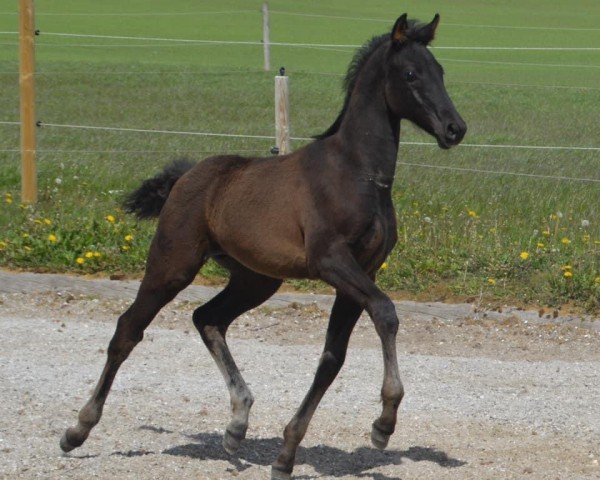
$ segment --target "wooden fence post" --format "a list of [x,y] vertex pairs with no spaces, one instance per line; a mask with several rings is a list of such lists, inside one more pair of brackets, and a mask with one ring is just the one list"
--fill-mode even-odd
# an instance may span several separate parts
[[285,74],[285,68],[281,67],[279,75],[275,77],[275,111],[276,133],[276,146],[280,155],[289,154],[291,150],[290,141],[289,108],[289,85],[288,78]]
[[19,78],[20,90],[21,145],[22,167],[22,176],[21,201],[26,204],[31,204],[37,201],[36,145],[35,134],[36,123],[35,116],[34,73],[35,62],[34,45],[35,29],[33,0],[19,0],[19,35],[20,57],[20,74]]
[[270,35],[269,18],[269,14],[268,3],[266,2],[262,4],[263,22],[263,39],[264,61],[264,71],[270,71]]

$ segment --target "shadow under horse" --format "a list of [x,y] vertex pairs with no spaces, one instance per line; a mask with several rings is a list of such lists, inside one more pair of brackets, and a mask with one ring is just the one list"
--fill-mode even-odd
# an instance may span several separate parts
[[99,420],[115,375],[159,310],[190,284],[207,259],[212,258],[230,272],[229,282],[221,293],[194,311],[193,321],[224,378],[230,394],[232,415],[223,439],[224,449],[233,455],[245,436],[253,398],[228,348],[225,337],[230,323],[243,313],[263,303],[276,292],[285,278],[322,279],[336,290],[323,351],[312,386],[284,431],[284,443],[272,467],[272,479],[291,479],[296,452],[318,404],[342,366],[353,327],[363,310],[367,311],[381,340],[384,363],[384,377],[381,391],[382,413],[372,424],[372,443],[380,449],[385,448],[396,424],[397,411],[404,393],[398,370],[396,344],[398,321],[393,302],[375,284],[376,273],[397,241],[397,226],[391,192],[398,153],[401,119],[408,119],[432,135],[443,149],[459,144],[467,128],[446,92],[442,68],[427,47],[434,37],[439,21],[439,14],[429,24],[419,24],[401,15],[390,32],[372,39],[358,51],[351,63],[345,81],[346,95],[342,111],[330,128],[311,143],[288,155],[265,158],[246,158],[238,156],[214,156],[198,163],[177,162],[146,182],[126,200],[126,208],[141,218],[159,217],[157,231],[151,244],[145,274],[135,301],[119,319],[107,352],[107,361],[94,393],[80,412],[78,424],[66,431],[59,444],[65,452],[81,446]]

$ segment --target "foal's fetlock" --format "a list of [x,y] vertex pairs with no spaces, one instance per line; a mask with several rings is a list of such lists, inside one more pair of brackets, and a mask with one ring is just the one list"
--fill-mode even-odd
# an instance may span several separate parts
[[101,409],[99,409],[93,405],[88,404],[83,407],[78,416],[78,426],[67,428],[60,441],[60,447],[64,452],[68,452],[80,446],[84,443],[93,427],[98,423],[101,415]]
[[231,422],[227,427],[225,431],[222,444],[227,453],[231,455],[235,454],[239,448],[242,442],[245,438],[248,426],[241,424]]
[[376,448],[380,450],[384,450],[387,446],[390,438],[393,432],[385,428],[378,425],[377,421],[372,424],[371,439],[372,443]]

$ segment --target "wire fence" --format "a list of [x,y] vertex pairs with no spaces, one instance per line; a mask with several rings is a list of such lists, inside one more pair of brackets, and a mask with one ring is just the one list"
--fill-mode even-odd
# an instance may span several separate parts
[[[36,42],[36,46],[56,48],[149,48],[207,46],[263,46],[263,42],[250,40],[221,40],[90,34],[43,31],[41,36],[70,39],[93,39],[109,41],[101,44],[85,43],[54,43],[43,40]],[[214,137],[263,141],[273,141],[276,136],[268,135],[186,131],[107,126],[64,124],[45,122],[40,126],[61,129],[80,129],[113,132]],[[398,162],[405,167],[426,168],[468,173],[517,176],[533,178],[595,183],[600,183],[600,179],[495,170],[418,163]],[[600,47],[550,47],[470,46],[436,46],[430,48],[441,51],[574,52],[600,52]],[[600,152],[600,146],[575,146],[463,143],[460,148],[499,149],[568,152]],[[225,10],[209,12],[158,12],[141,14],[137,13],[38,13],[39,16],[141,16],[218,15],[260,13],[256,10]],[[445,62],[555,68],[574,68],[595,69],[600,67],[594,64],[571,64],[477,60],[469,59],[439,58]],[[353,44],[283,42],[268,42],[273,47],[316,49],[321,51],[348,52],[361,46]],[[63,149],[38,149],[39,153],[116,154],[151,153],[170,153],[173,151],[112,149],[99,150],[85,149],[73,150]],[[548,27],[535,27],[496,25],[470,25],[446,22],[445,25],[466,28],[485,28],[581,31],[600,31],[594,28]],[[563,89],[600,90],[598,87],[560,85],[532,85],[457,81],[453,83],[471,84],[481,86],[526,88],[530,87]],[[275,10],[270,12],[279,15],[289,15],[314,18],[336,19],[390,23],[389,20],[370,18],[298,13]],[[129,72],[104,72],[108,74],[137,74],[142,75],[165,74],[165,71],[133,71]],[[402,145],[430,147],[438,144],[434,142],[403,141]],[[36,76],[84,73],[62,71],[50,72],[36,72]],[[222,153],[209,150],[173,150],[180,153]],[[338,73],[316,72],[298,72],[306,74],[336,76],[344,76]],[[259,153],[265,150],[248,149],[236,151],[242,153]],[[19,126],[20,122],[0,121],[0,125]],[[307,142],[313,139],[308,137],[291,137],[296,141]],[[2,153],[18,153],[19,149],[2,149]],[[13,31],[0,31],[0,35],[19,35]],[[204,72],[174,71],[172,73],[193,74]],[[16,12],[0,12],[0,15],[14,15]],[[5,42],[0,45],[18,45],[17,43]],[[19,72],[0,72],[0,74],[16,74]],[[128,43],[109,43],[116,40]]]

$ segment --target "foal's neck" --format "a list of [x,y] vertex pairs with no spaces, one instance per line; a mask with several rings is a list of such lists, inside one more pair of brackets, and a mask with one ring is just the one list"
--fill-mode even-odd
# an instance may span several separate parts
[[371,69],[368,64],[360,76],[349,101],[348,108],[342,121],[338,132],[347,151],[350,167],[356,168],[359,172],[391,181],[394,176],[398,152],[400,132],[400,118],[390,112],[385,99],[384,88],[384,77],[381,67]]

